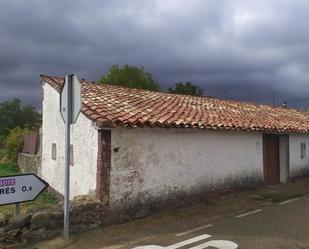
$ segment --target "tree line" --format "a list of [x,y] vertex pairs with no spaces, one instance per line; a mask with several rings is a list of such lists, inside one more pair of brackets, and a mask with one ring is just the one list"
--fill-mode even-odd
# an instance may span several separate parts
[[[124,86],[132,88],[143,89],[154,91],[160,91],[160,87],[159,82],[154,79],[151,73],[145,71],[143,67],[139,67],[127,65],[120,67],[117,65],[113,65],[106,74],[101,77],[99,81],[104,84],[111,84]],[[189,81],[184,82],[177,82],[174,86],[169,88],[167,92],[173,93],[190,95],[197,96],[203,96],[204,92],[203,89]]]
[[29,105],[23,105],[19,99],[15,98],[15,99],[5,101],[0,104],[0,162],[17,162],[18,153],[21,151],[23,143],[23,137],[29,133],[33,130],[37,130],[41,124],[41,114],[33,106]]

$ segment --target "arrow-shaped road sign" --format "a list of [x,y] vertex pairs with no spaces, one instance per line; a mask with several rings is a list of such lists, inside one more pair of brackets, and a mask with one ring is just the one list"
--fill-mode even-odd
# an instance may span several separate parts
[[30,173],[31,174],[25,174],[5,176],[0,177],[0,205],[3,205],[24,202],[31,201],[33,200],[48,187],[48,183],[43,180],[34,174]]

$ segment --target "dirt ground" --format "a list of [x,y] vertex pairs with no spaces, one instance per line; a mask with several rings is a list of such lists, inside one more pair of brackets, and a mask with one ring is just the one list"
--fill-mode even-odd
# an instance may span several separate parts
[[71,236],[71,240],[65,244],[61,237],[52,240],[39,243],[36,247],[40,249],[49,248],[67,248],[71,249],[78,248],[88,249],[105,248],[109,249],[124,248],[131,248],[136,244],[142,244],[152,238],[162,237],[163,242],[167,236],[209,223],[212,223],[218,220],[222,220],[233,215],[272,205],[285,200],[302,196],[309,193],[309,178],[302,178],[286,184],[281,184],[274,186],[263,187],[256,190],[243,191],[228,195],[206,203],[195,203],[186,207],[171,211],[164,211],[149,217],[133,221],[125,224],[117,225],[91,231],[81,234]]

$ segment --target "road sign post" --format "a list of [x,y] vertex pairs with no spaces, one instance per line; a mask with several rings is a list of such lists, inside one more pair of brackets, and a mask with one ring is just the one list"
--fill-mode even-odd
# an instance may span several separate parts
[[15,206],[15,216],[19,215],[20,213],[20,203],[16,203]]
[[15,214],[19,214],[19,203],[24,202],[32,201],[33,200],[48,187],[48,183],[43,180],[34,174],[30,173],[29,174],[25,174],[5,176],[0,177],[0,205],[16,204],[15,208]]
[[65,164],[64,175],[64,228],[63,235],[65,240],[69,240],[69,211],[70,189],[70,125],[75,123],[80,111],[81,107],[81,85],[76,75],[66,75],[64,85],[61,92],[60,111],[61,114],[65,123],[65,146],[64,151],[65,149],[64,160]]

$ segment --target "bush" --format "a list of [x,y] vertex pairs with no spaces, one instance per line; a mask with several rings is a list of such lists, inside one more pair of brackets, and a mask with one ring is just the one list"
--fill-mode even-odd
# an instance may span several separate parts
[[18,167],[16,163],[3,163],[1,164],[0,162],[0,176],[3,176],[15,174],[19,173],[19,171]]
[[5,141],[4,153],[4,157],[10,162],[17,162],[18,157],[18,153],[21,152],[23,145],[23,139],[25,135],[29,133],[29,130],[26,128],[21,129],[23,128],[15,127],[17,128],[12,129],[7,137]]

